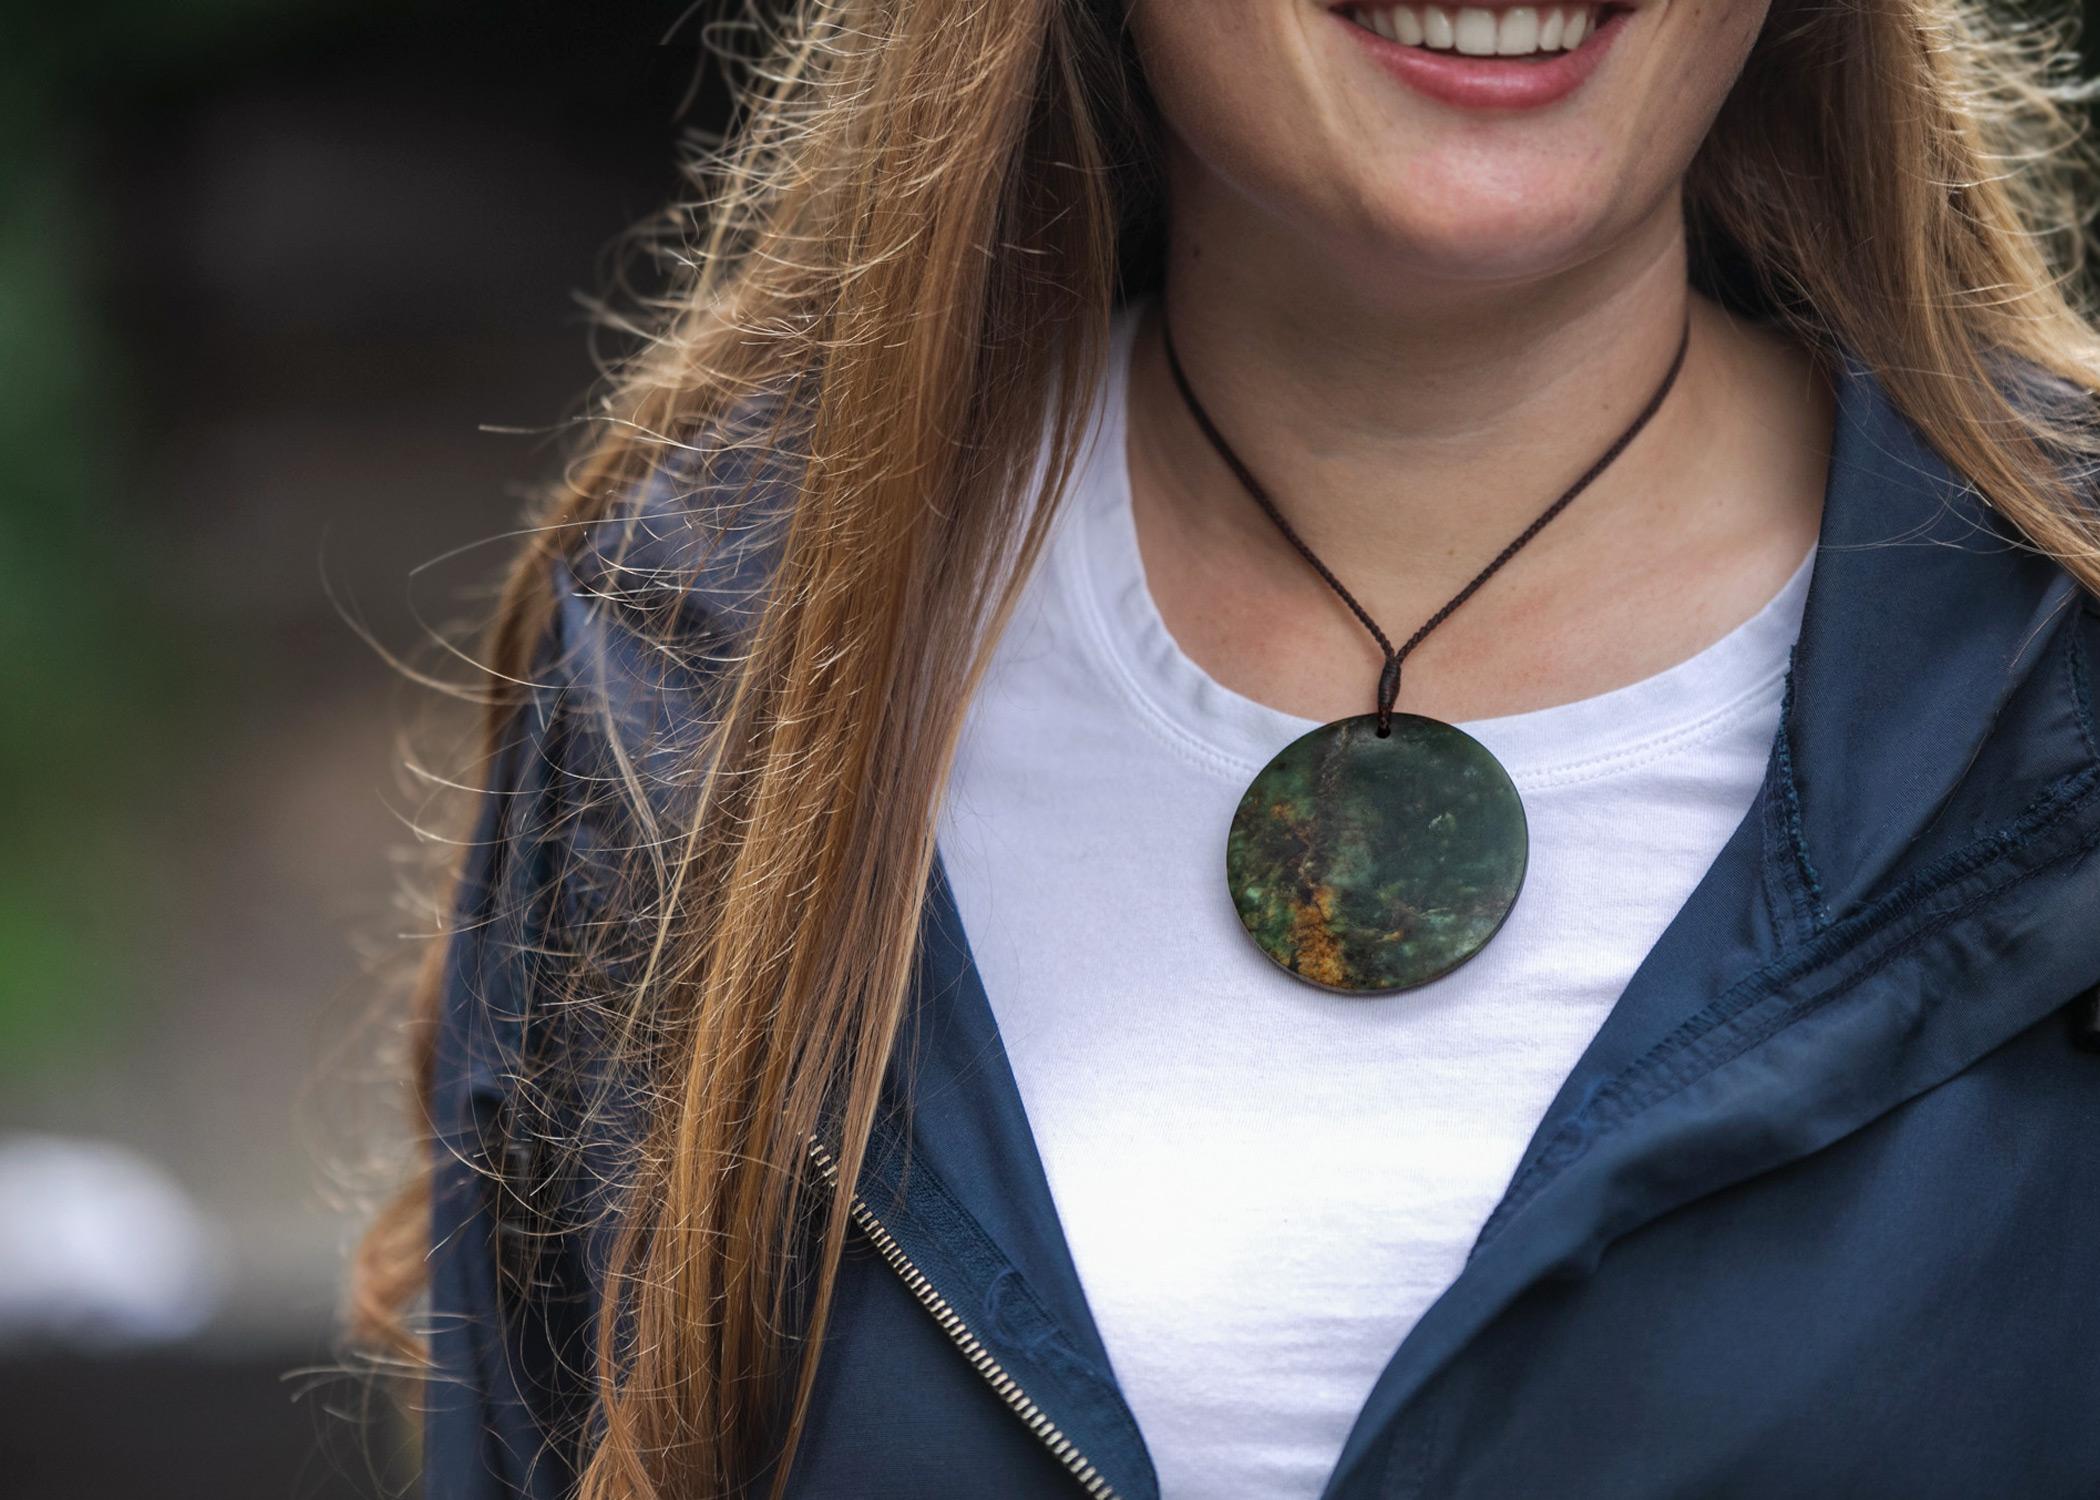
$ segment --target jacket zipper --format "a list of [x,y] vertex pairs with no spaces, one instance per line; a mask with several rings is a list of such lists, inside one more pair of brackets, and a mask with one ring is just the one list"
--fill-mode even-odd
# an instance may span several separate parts
[[[1119,1500],[1118,1493],[977,1338],[856,1192],[850,1198],[850,1216],[916,1299],[990,1387],[1092,1497],[1102,1500]],[[819,1138],[812,1136],[809,1153],[828,1186],[838,1186],[837,1160]]]

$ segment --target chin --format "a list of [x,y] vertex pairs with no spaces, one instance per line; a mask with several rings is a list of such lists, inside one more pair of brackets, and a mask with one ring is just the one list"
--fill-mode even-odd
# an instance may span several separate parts
[[1456,281],[1510,280],[1545,275],[1587,259],[1602,249],[1611,229],[1596,197],[1576,197],[1555,186],[1530,197],[1472,196],[1455,202],[1380,204],[1371,233],[1378,263],[1389,266],[1397,261],[1418,269],[1425,276]]

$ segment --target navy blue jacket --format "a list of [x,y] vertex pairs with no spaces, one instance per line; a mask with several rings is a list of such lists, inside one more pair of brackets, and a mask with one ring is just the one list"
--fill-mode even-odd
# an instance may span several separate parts
[[[2100,776],[2092,688],[2100,614],[2064,571],[2015,539],[1850,358],[1844,361],[1819,552],[1767,774],[1748,813],[1653,949],[1546,1113],[1462,1271],[1392,1354],[1342,1449],[1322,1500],[1729,1497],[2088,1497],[2100,1495],[2100,1062],[2077,1043],[2100,967]],[[1158,1481],[1079,1283],[942,867],[933,868],[909,1024],[917,1113],[902,1110],[903,1063],[860,1192],[810,1426],[789,1487],[797,1500],[1059,1500],[1077,1493],[1151,1500]],[[593,911],[589,881],[551,877],[553,856],[607,833],[568,805],[593,733],[635,733],[640,756],[674,760],[706,674],[645,651],[606,589],[568,569],[548,684],[521,720],[469,860],[442,1021],[431,1285],[439,1382],[425,1428],[431,1500],[558,1496],[570,1483],[604,1229],[560,1236],[528,1284],[507,1282],[496,1235],[532,1162],[503,1124],[524,1055],[547,1045],[522,959]],[[752,600],[749,574],[693,575],[680,607],[699,636],[728,641]],[[676,565],[693,523],[659,504],[622,543]]]

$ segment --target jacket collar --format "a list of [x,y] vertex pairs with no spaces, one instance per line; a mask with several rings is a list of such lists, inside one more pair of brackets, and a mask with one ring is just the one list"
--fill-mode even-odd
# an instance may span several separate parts
[[1841,380],[1822,534],[1793,671],[1793,705],[1788,728],[1811,925],[1826,925],[1904,869],[1917,839],[1955,793],[2014,692],[2037,665],[2051,624],[2081,602],[2070,575],[2032,549],[1937,453],[1861,364],[1847,353]]
[[[1816,555],[1765,782],[1735,833],[1651,951],[1544,1117],[1539,1134],[1685,1019],[1685,992],[1718,992],[1724,975],[1824,930],[1934,855],[2014,818],[2033,787],[1970,776],[2010,699],[2037,668],[2053,621],[2080,608],[2076,583],[2056,564],[2035,554],[1926,441],[1863,362],[1843,351],[1834,365],[1835,420]],[[2033,778],[2088,756],[2077,725],[2046,725]]]

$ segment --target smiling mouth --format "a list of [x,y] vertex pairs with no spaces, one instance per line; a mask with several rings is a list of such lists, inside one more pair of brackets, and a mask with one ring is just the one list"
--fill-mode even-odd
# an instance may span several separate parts
[[1411,4],[1382,5],[1342,4],[1333,8],[1347,20],[1388,40],[1421,49],[1522,62],[1552,59],[1579,46],[1605,20],[1630,6],[1608,3],[1494,7]]

